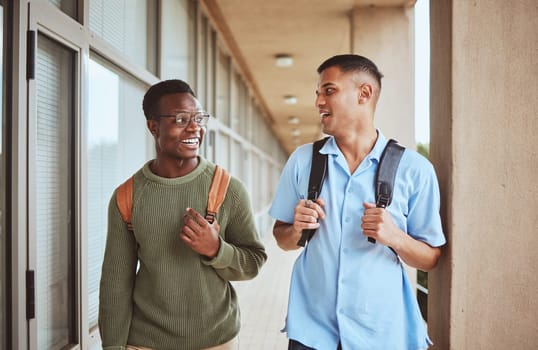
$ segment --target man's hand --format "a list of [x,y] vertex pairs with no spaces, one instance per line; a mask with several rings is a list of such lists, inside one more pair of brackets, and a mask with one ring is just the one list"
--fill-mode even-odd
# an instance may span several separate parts
[[383,208],[377,208],[375,204],[371,203],[363,203],[365,209],[361,225],[364,235],[375,239],[382,244],[392,248],[396,253],[407,265],[424,271],[428,271],[435,267],[441,254],[441,249],[437,247],[432,247],[426,243],[415,239],[410,235],[398,228],[394,222],[389,212]]
[[325,214],[322,208],[324,204],[323,200],[319,197],[315,202],[311,200],[300,200],[294,209],[294,214],[293,231],[300,233],[305,229],[316,229],[319,227],[318,218],[324,220]]
[[217,254],[220,247],[219,238],[219,228],[220,228],[216,220],[213,224],[208,223],[203,216],[191,208],[187,208],[184,217],[184,225],[180,233],[180,238],[194,251],[209,258],[214,258]]
[[294,250],[300,248],[297,243],[301,237],[302,231],[304,229],[315,229],[319,227],[318,219],[325,219],[325,214],[322,208],[325,202],[319,197],[315,202],[303,199],[299,201],[294,209],[294,215],[293,224],[283,222],[276,220],[273,230],[273,234],[279,247],[284,250]]
[[377,208],[375,204],[366,202],[362,204],[365,208],[361,226],[361,227],[365,236],[374,238],[379,243],[391,247],[395,246],[397,240],[401,238],[401,230],[395,225],[389,212],[383,208]]

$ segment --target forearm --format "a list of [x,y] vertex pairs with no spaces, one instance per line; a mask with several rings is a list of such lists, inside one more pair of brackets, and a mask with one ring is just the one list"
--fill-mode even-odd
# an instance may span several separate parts
[[441,253],[440,247],[432,247],[426,243],[415,239],[411,236],[403,231],[399,230],[398,237],[394,242],[395,242],[391,247],[396,251],[398,255],[407,265],[424,271],[428,271],[432,269],[436,266]]
[[277,241],[277,245],[282,249],[286,251],[291,250],[295,250],[301,248],[297,243],[301,237],[302,231],[295,230],[293,224],[288,224],[280,221],[276,221],[273,228],[273,235]]

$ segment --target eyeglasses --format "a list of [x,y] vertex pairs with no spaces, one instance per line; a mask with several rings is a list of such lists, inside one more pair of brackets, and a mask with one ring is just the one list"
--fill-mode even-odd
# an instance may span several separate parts
[[206,126],[210,116],[210,114],[203,112],[180,112],[176,114],[164,114],[156,116],[158,117],[175,117],[177,126],[184,127],[189,125],[192,120],[199,126],[203,127]]

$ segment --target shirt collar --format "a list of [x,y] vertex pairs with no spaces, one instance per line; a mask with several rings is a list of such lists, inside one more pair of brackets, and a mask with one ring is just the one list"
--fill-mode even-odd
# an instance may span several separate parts
[[[385,136],[381,132],[381,131],[377,129],[378,137],[375,144],[373,148],[367,157],[371,161],[375,160],[379,162],[383,151],[388,141]],[[333,136],[330,136],[323,146],[320,150],[320,154],[328,154],[337,155],[342,153],[339,149]]]

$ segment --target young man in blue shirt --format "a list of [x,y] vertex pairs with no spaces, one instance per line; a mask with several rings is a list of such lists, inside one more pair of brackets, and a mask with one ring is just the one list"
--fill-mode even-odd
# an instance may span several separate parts
[[[306,201],[313,148],[311,143],[297,148],[290,157],[283,171],[270,212],[271,216],[276,219],[273,232],[279,246],[285,250],[297,249],[302,230],[318,229],[295,262],[291,280],[288,310],[285,329],[290,340],[288,349],[413,350],[425,349],[431,344],[411,285],[401,261],[412,267],[427,271],[435,267],[441,253],[440,247],[445,243],[439,212],[440,202],[438,184],[433,167],[430,162],[416,152],[406,149],[401,159],[395,181],[392,202],[386,209],[376,208],[375,201],[374,179],[381,154],[388,140],[374,125],[374,115],[381,88],[381,74],[374,63],[364,57],[356,55],[338,55],[328,59],[318,67],[319,77],[316,102],[319,112],[323,132],[331,136],[319,152],[328,155],[328,175],[316,202]],[[375,238],[376,244],[369,243],[368,237]]]

